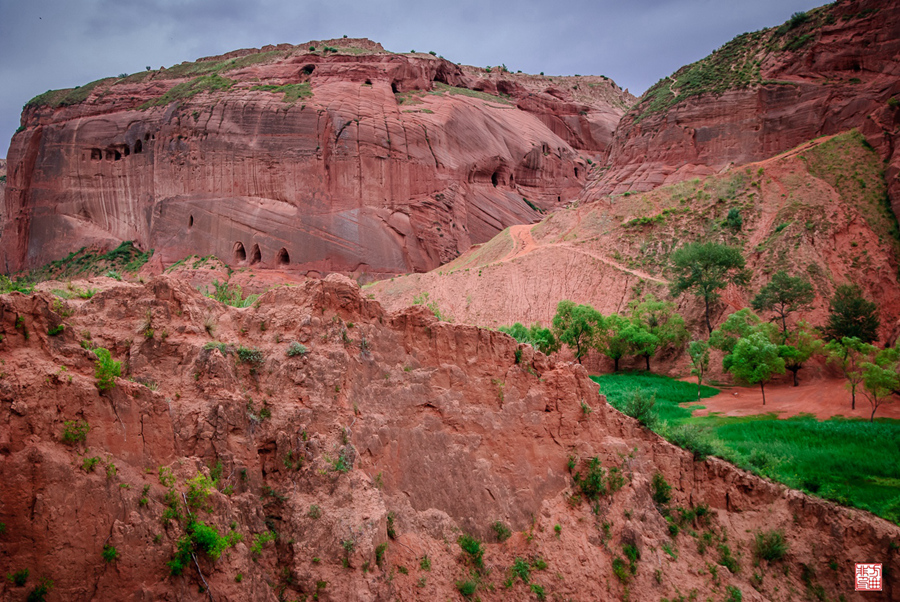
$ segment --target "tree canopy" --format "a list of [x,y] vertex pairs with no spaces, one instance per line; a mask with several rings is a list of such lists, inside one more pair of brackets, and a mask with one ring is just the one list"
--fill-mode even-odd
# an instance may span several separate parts
[[785,360],[778,355],[778,347],[770,341],[764,332],[754,332],[747,337],[739,340],[735,346],[733,352],[727,356],[723,362],[726,370],[730,372],[737,378],[749,384],[760,384],[762,393],[763,405],[765,405],[765,399],[764,384],[777,374],[783,374],[785,370]]
[[808,309],[815,298],[813,287],[809,280],[802,277],[790,276],[786,271],[779,271],[772,278],[769,283],[764,286],[752,301],[752,308],[757,311],[772,311],[780,318],[783,338],[787,338],[787,318],[791,313]]
[[880,324],[877,304],[864,298],[861,288],[856,285],[845,284],[838,287],[830,303],[830,311],[825,330],[829,339],[839,340],[845,337],[851,337],[856,338],[866,343],[870,343],[876,340],[878,328]]
[[670,287],[671,294],[676,297],[686,291],[691,291],[704,300],[706,324],[710,334],[713,330],[710,315],[710,306],[720,298],[719,290],[731,283],[743,284],[747,279],[744,272],[745,262],[740,250],[736,248],[712,242],[696,242],[687,244],[673,252],[671,256],[674,274]]
[[594,340],[598,332],[603,326],[605,322],[602,314],[589,305],[577,305],[573,302],[568,300],[559,301],[556,314],[553,319],[552,324],[553,333],[559,342],[571,347],[579,363],[594,344]]

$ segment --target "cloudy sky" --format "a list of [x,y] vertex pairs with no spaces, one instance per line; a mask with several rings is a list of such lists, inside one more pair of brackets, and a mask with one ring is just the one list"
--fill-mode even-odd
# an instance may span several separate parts
[[539,0],[388,0],[384,2],[353,0],[326,0],[317,3],[295,0],[0,0],[0,157],[5,157],[9,141],[18,125],[21,108],[32,97],[47,90],[72,87],[105,77],[165,66],[233,50],[286,42],[294,44],[343,36],[371,38],[393,52],[434,51],[451,61],[480,66],[505,64],[510,70],[551,75],[607,75],[637,96],[662,77],[702,57],[740,33],[782,23],[794,12],[819,6],[823,0],[754,0],[746,3],[727,0],[571,0],[566,2]]

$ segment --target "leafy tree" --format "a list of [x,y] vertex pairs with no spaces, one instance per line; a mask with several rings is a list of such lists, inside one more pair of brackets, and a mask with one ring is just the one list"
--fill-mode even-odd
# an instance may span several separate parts
[[779,271],[771,279],[752,300],[752,308],[757,311],[773,311],[780,319],[782,326],[782,333],[783,339],[787,338],[787,316],[796,311],[808,310],[815,296],[812,284],[806,278],[790,276],[786,271]]
[[576,358],[581,364],[581,358],[586,355],[593,345],[594,339],[599,329],[603,326],[604,320],[602,315],[592,307],[588,305],[576,305],[573,301],[564,300],[559,302],[552,324],[553,328],[553,333],[560,343],[565,344],[573,349]]
[[632,303],[632,321],[641,326],[657,340],[655,345],[649,344],[653,341],[648,337],[643,337],[643,342],[637,338],[633,342],[635,354],[645,356],[647,370],[650,371],[650,358],[657,353],[660,348],[679,348],[686,342],[688,335],[682,316],[675,311],[675,303],[658,300],[652,295],[648,295],[639,303]]
[[830,313],[826,327],[826,334],[830,339],[839,340],[845,337],[854,337],[865,343],[870,343],[877,339],[877,331],[880,324],[877,305],[873,302],[865,299],[859,286],[855,285],[841,285],[837,289],[830,303]]
[[529,330],[529,336],[531,344],[543,353],[548,355],[559,350],[560,344],[549,328],[543,328],[539,323],[535,322]]
[[510,335],[521,343],[528,344],[545,354],[549,354],[559,350],[559,343],[554,336],[551,330],[543,327],[537,322],[533,324],[530,328],[526,328],[523,324],[517,322],[511,326],[500,326],[498,330]]
[[764,332],[755,332],[738,341],[732,353],[725,357],[723,364],[726,370],[732,373],[737,378],[749,384],[760,383],[764,406],[765,400],[764,384],[777,374],[783,374],[785,370],[785,361],[778,354],[778,347],[770,341]]
[[778,354],[784,359],[786,369],[793,373],[793,385],[798,387],[798,372],[809,358],[820,352],[823,346],[823,342],[817,338],[809,324],[804,321],[800,321],[796,329],[785,334],[784,344],[778,346]]
[[851,393],[851,408],[855,411],[855,395],[857,386],[862,382],[864,376],[862,366],[877,351],[875,347],[854,337],[843,337],[842,339],[831,341],[823,347],[827,355],[827,361],[837,365],[848,382],[847,386]]
[[[656,353],[660,346],[660,338],[651,332],[647,326],[639,322],[629,321],[624,327],[619,330],[619,335],[625,342],[629,352],[635,355],[644,357],[646,362],[647,370],[650,371],[650,357]],[[616,359],[616,371],[619,366]]]
[[688,347],[688,352],[691,362],[691,374],[697,377],[698,381],[698,401],[700,398],[703,379],[709,368],[710,356],[710,346],[707,341],[697,340],[690,343]]
[[[896,361],[884,361],[884,354],[880,353],[875,363],[862,363],[864,394],[873,409],[869,420],[874,423],[874,416],[879,406],[893,399],[893,394],[900,389],[900,375],[897,370]],[[896,357],[895,353],[890,356]]]
[[713,330],[710,317],[710,306],[720,298],[718,291],[730,283],[742,284],[747,280],[744,271],[745,261],[739,249],[712,242],[703,243],[696,242],[687,244],[673,252],[671,256],[675,276],[669,289],[674,298],[686,291],[691,291],[704,300],[706,324],[710,334]]
[[719,327],[710,334],[709,343],[710,347],[723,351],[727,354],[732,352],[736,344],[741,338],[745,338],[762,326],[762,321],[751,309],[745,308],[729,315]]
[[598,331],[595,345],[600,352],[614,361],[614,371],[618,373],[619,359],[630,352],[634,343],[647,345],[646,339],[641,343],[643,335],[636,326],[626,318],[618,314],[612,314],[603,320],[602,328]]

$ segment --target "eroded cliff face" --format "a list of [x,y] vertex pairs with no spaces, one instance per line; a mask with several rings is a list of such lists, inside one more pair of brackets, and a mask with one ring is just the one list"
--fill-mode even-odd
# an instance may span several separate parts
[[466,68],[427,54],[391,54],[368,40],[345,39],[243,51],[120,79],[101,80],[78,89],[45,93],[27,105],[22,120],[25,129],[14,136],[9,152],[10,170],[0,241],[0,265],[7,271],[44,264],[84,245],[132,240],[143,249],[154,248],[166,264],[193,253],[218,255],[230,263],[290,267],[298,270],[390,273],[427,270],[449,260],[511,224],[535,221],[540,213],[578,195],[586,178],[586,157],[604,155],[630,96],[606,78],[548,78]]
[[[730,586],[742,590],[744,600],[794,600],[809,588],[821,588],[829,598],[863,599],[852,591],[853,562],[882,561],[894,576],[900,571],[900,527],[785,489],[714,459],[699,462],[608,406],[581,366],[554,362],[501,333],[437,322],[423,307],[388,314],[344,276],[333,276],[267,292],[254,307],[236,310],[203,297],[179,277],[163,276],[141,285],[103,278],[75,284],[102,289],[88,301],[51,299],[46,293],[0,295],[0,477],[5,485],[0,493],[0,572],[31,571],[25,589],[3,580],[3,598],[19,599],[43,577],[54,580],[50,600],[273,600],[316,597],[320,600],[431,600],[457,597],[457,584],[471,579],[483,600],[525,599],[537,592],[567,599],[659,599],[689,592],[721,598]],[[199,546],[178,577],[167,566],[193,519],[214,527],[232,542],[215,562]],[[673,487],[670,509],[707,507],[674,536],[651,496],[651,480],[658,471]],[[784,561],[753,565],[752,540],[758,530],[784,529],[790,550]],[[574,471],[584,474],[588,458],[597,457],[607,471],[607,493],[591,503],[575,488],[568,464],[575,457]],[[97,393],[93,346],[107,347],[126,369],[109,392]],[[463,532],[487,541],[481,572],[456,542]],[[896,600],[896,582],[887,579],[883,594],[866,594],[866,600]],[[735,573],[717,563],[724,544],[733,558]],[[514,533],[499,543],[492,525],[499,521]],[[524,579],[510,572],[517,558],[526,564]],[[625,544],[640,553],[630,569]],[[286,354],[290,342],[303,343],[305,351]],[[83,422],[90,426],[83,441],[75,428]]]
[[895,213],[900,214],[900,156],[897,141],[900,130],[900,109],[892,98],[900,98],[900,4],[886,0],[856,0],[836,3],[806,13],[806,20],[798,18],[780,27],[740,36],[698,63],[687,66],[652,87],[620,122],[610,154],[610,170],[594,173],[583,197],[589,199],[630,190],[646,191],[659,185],[716,173],[726,166],[763,160],[816,137],[858,128],[888,164],[886,176]]

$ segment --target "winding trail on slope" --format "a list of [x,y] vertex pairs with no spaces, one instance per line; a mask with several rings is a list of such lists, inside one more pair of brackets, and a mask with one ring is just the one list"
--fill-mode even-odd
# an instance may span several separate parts
[[[510,233],[513,243],[513,248],[501,259],[496,263],[504,263],[523,256],[535,251],[538,247],[531,234],[532,224],[511,226]],[[555,243],[544,247],[548,249],[555,247],[559,249],[563,249],[592,258],[618,270],[632,275],[642,279],[651,281],[668,286],[669,282],[651,275],[643,271],[631,269],[623,265],[609,259],[603,255],[579,248],[569,243]]]

